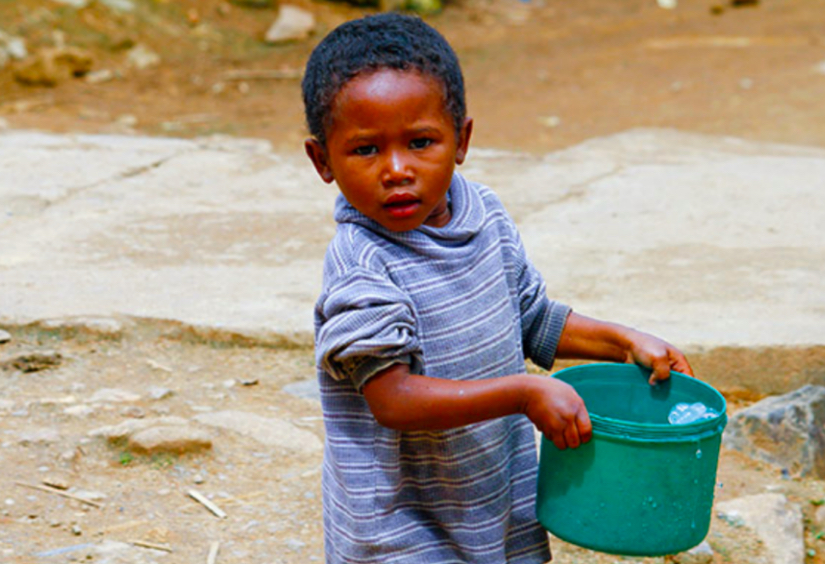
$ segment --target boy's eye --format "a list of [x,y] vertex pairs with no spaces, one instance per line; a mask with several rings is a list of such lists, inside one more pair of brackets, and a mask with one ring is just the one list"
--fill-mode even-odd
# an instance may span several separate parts
[[377,147],[374,145],[363,145],[365,146],[360,146],[355,149],[354,153],[360,156],[369,156],[377,153]]
[[410,144],[411,148],[416,149],[424,149],[432,144],[433,140],[428,138],[418,138],[413,140]]

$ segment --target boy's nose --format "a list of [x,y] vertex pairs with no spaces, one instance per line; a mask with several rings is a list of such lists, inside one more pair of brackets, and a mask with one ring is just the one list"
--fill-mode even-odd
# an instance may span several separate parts
[[404,156],[403,152],[399,151],[393,151],[388,154],[382,175],[382,182],[388,186],[395,186],[408,184],[412,181],[413,177],[412,171]]

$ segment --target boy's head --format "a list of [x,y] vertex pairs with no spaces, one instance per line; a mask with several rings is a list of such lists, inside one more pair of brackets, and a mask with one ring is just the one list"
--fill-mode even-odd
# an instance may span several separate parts
[[385,69],[407,71],[417,71],[436,80],[443,85],[445,110],[451,115],[458,135],[466,119],[466,107],[463,77],[457,57],[447,41],[434,29],[419,18],[395,13],[386,13],[348,22],[333,30],[314,50],[308,61],[302,85],[307,124],[311,134],[322,146],[326,144],[326,130],[329,125],[333,101],[342,88],[355,77]]

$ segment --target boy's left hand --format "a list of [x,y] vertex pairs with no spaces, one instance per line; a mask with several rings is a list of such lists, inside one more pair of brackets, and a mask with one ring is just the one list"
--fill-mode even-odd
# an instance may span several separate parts
[[627,361],[652,369],[649,381],[651,385],[659,381],[669,379],[671,370],[686,374],[694,377],[693,371],[685,356],[672,345],[652,335],[638,331],[632,330],[630,337],[630,346]]

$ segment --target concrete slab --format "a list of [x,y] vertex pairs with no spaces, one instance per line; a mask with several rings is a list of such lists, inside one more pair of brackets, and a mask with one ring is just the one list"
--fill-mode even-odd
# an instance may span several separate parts
[[[320,182],[303,153],[275,154],[264,141],[220,138],[185,140],[0,131],[0,324],[12,325],[73,316],[125,316],[177,320],[187,324],[265,337],[291,336],[305,341],[311,332],[312,307],[319,288],[322,256],[335,227],[330,219],[335,189]],[[550,294],[585,314],[621,322],[662,335],[680,346],[719,346],[804,345],[825,343],[825,150],[772,145],[659,130],[635,130],[543,156],[474,149],[462,172],[495,188],[518,223],[528,251],[547,279]]]

